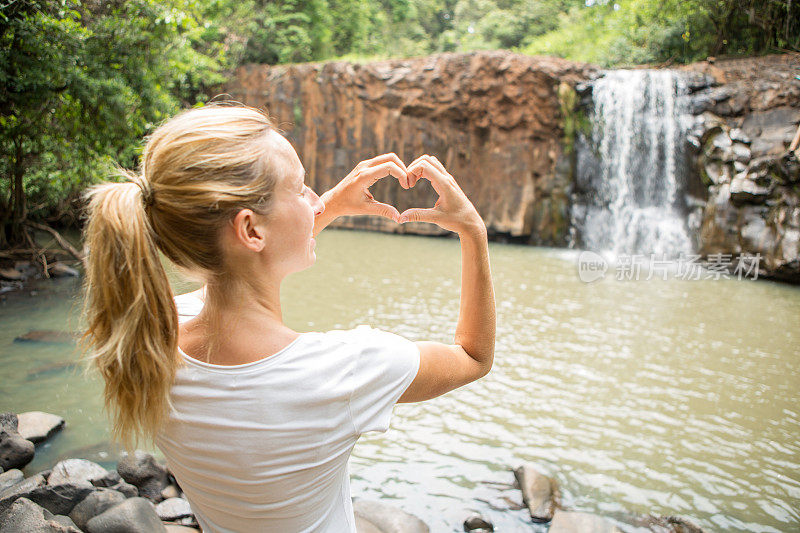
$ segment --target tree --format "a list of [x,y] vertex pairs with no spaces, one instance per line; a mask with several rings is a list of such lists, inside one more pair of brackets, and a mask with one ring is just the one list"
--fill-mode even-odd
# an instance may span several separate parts
[[198,86],[220,82],[218,58],[201,53],[192,46],[201,40],[197,20],[178,3],[160,4],[150,0],[116,0],[87,4],[74,0],[19,0],[7,4],[0,15],[0,177],[0,248],[11,245],[34,246],[26,227],[29,190],[43,195],[48,205],[81,189],[100,176],[112,161],[128,166],[134,166],[141,136],[178,109],[181,103],[202,98]]

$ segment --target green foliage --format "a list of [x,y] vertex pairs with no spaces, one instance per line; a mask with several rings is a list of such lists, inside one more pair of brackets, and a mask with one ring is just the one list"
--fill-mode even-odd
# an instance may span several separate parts
[[[87,4],[76,1],[19,0],[3,8],[0,41],[0,178],[0,243],[19,240],[19,228],[29,210],[37,217],[52,215],[87,184],[103,176],[104,164],[114,160],[125,166],[134,166],[142,136],[183,105],[204,99],[203,86],[220,82],[221,51],[203,39],[204,26],[200,24],[192,2],[159,3],[152,0],[112,1]],[[31,195],[26,206],[26,192]]]
[[606,66],[616,66],[669,61],[685,63],[718,55],[748,55],[784,49],[800,50],[800,5],[783,0],[619,0],[615,2],[603,0],[584,6],[575,6],[560,14],[558,28],[532,39],[522,48],[526,53],[557,55],[571,59],[596,63]]
[[[610,66],[670,61],[687,62],[713,55],[755,54],[784,49],[800,50],[800,1],[776,0],[148,0],[16,0],[0,3],[0,246],[14,238],[28,211],[36,218],[57,218],[87,184],[108,176],[111,163],[134,167],[144,137],[159,123],[182,107],[200,105],[210,97],[208,88],[220,84],[237,65],[250,62],[273,64],[344,58],[357,61],[487,49],[507,48],[532,54],[549,54]],[[570,105],[565,100],[565,129],[573,132],[582,126],[581,119],[566,112]]]

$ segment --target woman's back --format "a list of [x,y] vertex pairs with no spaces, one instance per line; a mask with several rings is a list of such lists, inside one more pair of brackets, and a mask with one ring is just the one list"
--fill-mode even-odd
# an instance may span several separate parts
[[[494,356],[495,309],[486,226],[464,192],[436,158],[424,154],[407,167],[396,154],[385,154],[359,163],[339,184],[319,197],[305,182],[306,172],[295,150],[261,111],[243,107],[211,106],[185,111],[161,125],[151,134],[143,151],[140,174],[129,174],[127,183],[103,183],[90,190],[85,240],[88,250],[86,274],[86,350],[104,381],[104,400],[112,415],[112,437],[131,450],[140,437],[156,440],[205,531],[354,531],[346,463],[356,439],[366,431],[387,429],[393,404],[428,400],[480,378],[490,370]],[[429,341],[415,342],[364,325],[349,331],[297,333],[284,324],[279,291],[285,277],[315,264],[315,236],[338,216],[377,215],[398,222],[430,222],[459,235],[462,255],[461,298],[453,345]],[[433,208],[411,208],[400,214],[395,207],[375,200],[368,187],[390,174],[406,189],[427,178],[439,196]],[[159,254],[206,284],[204,301],[188,296],[175,300]],[[425,257],[398,261],[398,279]]]
[[[166,457],[169,468],[185,492],[204,531],[354,531],[346,462],[359,435],[370,430],[387,430],[392,407],[417,374],[420,353],[413,341],[362,325],[354,330],[304,333],[279,352],[249,364],[227,366],[204,363],[181,352],[185,365],[178,370],[171,394],[174,410],[155,441]],[[197,301],[188,295],[175,298],[182,321],[198,311]]]

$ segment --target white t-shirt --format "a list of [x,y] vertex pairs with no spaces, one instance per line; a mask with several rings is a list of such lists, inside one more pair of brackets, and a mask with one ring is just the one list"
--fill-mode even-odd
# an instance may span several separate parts
[[[392,408],[417,374],[420,358],[416,344],[400,336],[363,325],[354,329],[304,333],[276,354],[252,363],[228,366],[204,363],[180,352],[186,364],[178,369],[171,395],[175,409],[156,440],[205,533],[230,532],[355,532],[347,463],[355,442],[363,432],[388,430]],[[176,297],[180,322],[189,319],[201,311],[203,302],[190,295]]]

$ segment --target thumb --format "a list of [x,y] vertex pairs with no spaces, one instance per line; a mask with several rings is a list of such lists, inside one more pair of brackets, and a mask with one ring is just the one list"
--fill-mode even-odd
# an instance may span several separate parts
[[371,214],[388,218],[396,222],[398,221],[399,213],[396,208],[390,205],[383,203],[375,201],[370,201],[368,209],[370,214]]
[[440,213],[436,209],[430,208],[412,208],[401,213],[398,221],[399,223],[410,222],[425,222],[436,223]]

